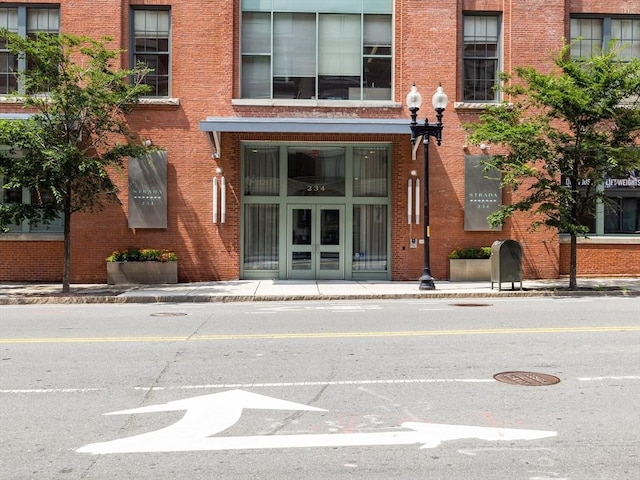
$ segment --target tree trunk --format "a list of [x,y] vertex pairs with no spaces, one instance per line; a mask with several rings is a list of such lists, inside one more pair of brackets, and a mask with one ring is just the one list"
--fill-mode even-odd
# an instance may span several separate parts
[[71,244],[70,232],[71,216],[70,194],[69,191],[65,200],[64,213],[64,229],[63,266],[62,289],[63,293],[70,293],[70,274]]
[[575,233],[570,233],[570,260],[569,283],[569,290],[577,290],[577,238]]

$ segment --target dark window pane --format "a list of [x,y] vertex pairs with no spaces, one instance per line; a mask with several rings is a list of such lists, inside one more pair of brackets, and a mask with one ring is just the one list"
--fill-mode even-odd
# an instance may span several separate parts
[[360,88],[360,76],[326,76],[322,75],[318,77],[319,98],[324,99],[344,100],[349,99],[349,88]]

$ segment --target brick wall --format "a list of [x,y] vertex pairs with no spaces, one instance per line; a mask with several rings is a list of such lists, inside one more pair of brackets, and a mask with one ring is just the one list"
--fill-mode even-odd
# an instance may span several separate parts
[[[605,271],[608,275],[617,276],[640,276],[640,249],[638,245],[626,244],[603,244],[584,242],[579,242],[577,248],[577,276],[601,276]],[[560,243],[560,265],[559,274],[564,275],[570,275],[570,243]]]
[[[504,69],[531,64],[542,70],[550,69],[549,55],[560,47],[561,38],[567,35],[570,12],[640,12],[640,6],[628,0],[591,1],[573,0],[443,0],[436,2],[397,0],[395,17],[394,104],[379,108],[313,108],[233,105],[232,99],[239,97],[239,0],[229,2],[145,0],[60,0],[63,31],[94,36],[111,35],[114,46],[129,49],[129,5],[171,5],[172,15],[172,97],[179,99],[179,105],[140,105],[128,120],[141,137],[168,151],[168,229],[129,229],[127,223],[127,171],[114,171],[112,177],[119,184],[121,205],[109,204],[98,214],[74,214],[72,222],[72,282],[106,282],[104,259],[114,250],[133,246],[175,249],[179,259],[179,282],[238,278],[240,269],[240,140],[360,142],[389,142],[393,145],[392,174],[391,249],[392,279],[413,280],[421,275],[423,259],[422,248],[410,249],[410,238],[423,239],[423,225],[407,225],[406,185],[413,169],[422,180],[422,146],[418,151],[418,159],[412,162],[408,125],[406,136],[342,135],[222,134],[221,158],[213,160],[205,134],[199,130],[199,121],[211,116],[402,118],[409,122],[409,113],[402,103],[413,81],[423,94],[424,106],[418,120],[435,120],[429,99],[440,81],[451,100],[445,114],[442,146],[430,145],[431,270],[436,279],[448,279],[448,252],[463,246],[490,246],[496,239],[515,238],[523,247],[523,270],[526,278],[555,277],[564,271],[565,248],[552,231],[530,231],[531,219],[525,212],[516,216],[499,232],[467,232],[463,231],[465,133],[461,125],[477,118],[478,110],[454,108],[461,97],[461,60],[459,52],[464,11],[503,12]],[[62,273],[62,242],[21,242],[0,240],[0,280],[58,280]],[[621,248],[605,246],[589,249],[588,262],[597,273],[634,272],[627,258],[638,253],[638,245]],[[227,223],[212,223],[212,179],[220,167],[227,181]],[[0,112],[21,111],[20,105],[0,101]],[[123,67],[128,64],[128,54],[122,54]],[[468,146],[471,154],[480,153],[475,146]]]

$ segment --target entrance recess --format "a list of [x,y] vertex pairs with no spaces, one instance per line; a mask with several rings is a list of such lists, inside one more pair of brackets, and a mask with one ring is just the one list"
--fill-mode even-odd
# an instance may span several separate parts
[[344,227],[344,205],[288,205],[287,248],[287,279],[344,279],[344,246],[345,242]]

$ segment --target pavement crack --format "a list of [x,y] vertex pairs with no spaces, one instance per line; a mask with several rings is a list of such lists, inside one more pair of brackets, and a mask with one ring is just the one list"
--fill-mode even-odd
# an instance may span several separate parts
[[[304,415],[307,411],[296,411],[282,420],[282,423],[275,428],[271,431],[266,434],[268,435],[273,435],[278,433],[287,427],[292,423]],[[316,394],[307,404],[307,405],[311,406],[318,402],[335,377],[335,366],[332,366],[331,372],[325,384],[323,384]]]

